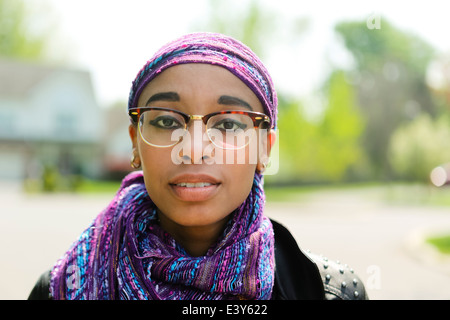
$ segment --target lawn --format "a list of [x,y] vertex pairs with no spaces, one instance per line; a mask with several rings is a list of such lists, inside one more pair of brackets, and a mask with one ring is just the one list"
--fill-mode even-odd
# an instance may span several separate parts
[[93,180],[83,179],[81,183],[77,186],[77,192],[80,193],[108,193],[115,194],[118,190],[120,186],[121,182],[122,181],[115,181],[97,180]]
[[[290,202],[305,201],[311,195],[318,192],[340,192],[344,191],[353,192],[361,192],[372,199],[392,205],[396,205],[429,206],[446,206],[450,207],[450,187],[445,188],[437,188],[430,185],[420,184],[386,183],[388,184],[374,183],[362,183],[360,184],[307,185],[277,187],[266,185],[265,190],[266,198],[268,202]],[[80,193],[116,193],[120,185],[121,181],[101,181],[82,179],[78,185],[76,190]]]
[[450,235],[447,235],[443,236],[429,237],[426,241],[428,243],[432,245],[440,251],[441,253],[446,254],[450,254]]
[[363,193],[371,199],[386,203],[391,205],[434,206],[450,206],[450,187],[438,188],[430,185],[422,184],[390,183],[360,183],[358,184],[344,184],[322,185],[307,186],[271,187],[270,185],[265,187],[266,197],[268,201],[301,201],[311,194],[318,192],[339,192],[343,191]]

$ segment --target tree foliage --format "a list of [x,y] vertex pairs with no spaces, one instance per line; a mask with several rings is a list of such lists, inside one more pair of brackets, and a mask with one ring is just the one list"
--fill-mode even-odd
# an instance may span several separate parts
[[360,138],[365,125],[364,121],[361,116],[353,86],[347,82],[344,71],[336,71],[330,76],[329,87],[327,94],[328,101],[320,127],[322,139],[321,148],[324,154],[323,159],[327,159],[326,167],[323,168],[324,172],[328,172],[331,179],[335,181],[345,179],[350,170],[358,166],[364,157],[360,144]]
[[[298,97],[289,98],[279,93],[279,174],[265,178],[269,182],[336,182],[341,181],[382,179],[408,175],[424,175],[430,165],[425,165],[422,173],[402,170],[408,158],[414,156],[408,149],[405,141],[426,144],[413,130],[431,130],[421,115],[426,114],[431,122],[442,113],[442,108],[427,83],[427,69],[435,54],[434,49],[418,36],[395,27],[382,17],[381,29],[368,29],[366,21],[342,22],[336,25],[335,30],[354,59],[355,64],[351,70],[331,70],[329,78],[325,81],[322,92],[325,101],[322,106],[323,112],[317,120],[308,117],[310,106]],[[282,45],[281,29],[276,24],[284,20],[274,12],[268,12],[255,0],[246,1],[242,6],[230,6],[219,0],[210,0],[210,10],[202,30],[214,31],[229,34],[249,45],[256,53],[264,58],[269,45]],[[298,39],[300,29],[283,34],[292,41]],[[297,18],[297,22],[290,25],[300,25],[308,19]],[[407,127],[411,122],[411,129],[397,129]]]
[[434,53],[434,49],[426,42],[416,35],[402,30],[391,24],[387,19],[381,18],[382,22],[380,29],[368,29],[366,21],[352,22],[342,22],[336,25],[335,29],[342,37],[346,46],[354,56],[358,69],[362,71],[379,72],[387,62],[401,62],[410,72],[422,77],[425,75],[428,64],[433,57]]
[[260,58],[264,59],[269,50],[268,49],[275,44],[281,45],[285,39],[291,43],[301,38],[308,27],[309,20],[303,17],[291,17],[288,22],[278,11],[274,10],[269,11],[267,7],[263,6],[259,0],[231,0],[227,1],[217,0],[208,0],[208,10],[204,20],[198,21],[192,28],[196,31],[205,31],[222,33],[234,37],[249,46]]
[[325,93],[327,97],[322,118],[318,121],[312,121],[305,116],[304,107],[301,103],[294,102],[281,108],[279,118],[280,154],[280,179],[301,181],[309,183],[316,182],[334,182],[346,180],[353,178],[367,165],[360,144],[361,133],[364,127],[364,123],[359,110],[352,85],[346,81],[344,71],[335,71],[331,76]]
[[30,60],[40,60],[44,58],[46,54],[46,46],[48,39],[48,35],[45,33],[40,33],[32,29],[30,23],[30,14],[25,4],[22,0],[0,0],[0,57],[16,58]]
[[399,127],[393,135],[389,147],[389,157],[392,163],[397,178],[414,181],[427,182],[431,171],[435,167],[442,164],[450,162],[450,122],[447,116],[443,116],[434,120],[427,114],[422,114],[413,121],[403,126]]
[[382,19],[381,29],[368,29],[365,21],[357,22],[342,22],[336,26],[337,33],[343,38],[345,45],[353,56],[356,63],[353,73],[360,106],[367,123],[363,138],[365,149],[377,174],[376,178],[383,178],[390,177],[391,169],[387,156],[389,141],[396,128],[403,123],[410,121],[423,112],[427,113],[433,116],[437,115],[436,106],[426,82],[426,71],[434,53],[432,47],[415,35],[408,33],[393,26],[386,19]]

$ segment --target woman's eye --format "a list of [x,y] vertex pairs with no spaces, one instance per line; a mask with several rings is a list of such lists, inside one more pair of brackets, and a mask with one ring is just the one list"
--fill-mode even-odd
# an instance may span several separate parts
[[167,117],[159,117],[150,121],[150,124],[156,127],[166,129],[174,129],[182,127],[182,126],[175,118],[169,117],[165,116]]
[[235,131],[239,129],[244,130],[247,126],[243,123],[239,122],[235,120],[229,119],[224,119],[215,124],[214,127],[216,129],[226,130],[230,130]]

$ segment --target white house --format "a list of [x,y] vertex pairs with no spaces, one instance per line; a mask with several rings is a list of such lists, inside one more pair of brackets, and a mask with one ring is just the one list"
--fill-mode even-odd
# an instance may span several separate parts
[[126,174],[131,171],[130,161],[132,154],[132,143],[129,136],[128,128],[130,124],[130,120],[128,116],[126,103],[120,104],[105,110],[104,136],[103,149],[103,168],[107,177],[115,179],[121,179]]
[[104,122],[102,118],[103,113],[96,100],[89,72],[27,63],[11,60],[0,59],[0,179],[14,179],[18,180],[39,175],[44,166],[52,166],[56,168],[62,173],[76,173],[91,177],[99,177],[102,173],[102,150],[101,146]]

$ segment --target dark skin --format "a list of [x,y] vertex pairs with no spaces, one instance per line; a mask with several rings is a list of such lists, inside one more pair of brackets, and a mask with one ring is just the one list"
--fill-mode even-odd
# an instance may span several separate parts
[[[190,163],[174,164],[171,160],[173,147],[165,148],[153,147],[143,141],[134,125],[130,125],[129,131],[136,163],[141,165],[147,190],[157,207],[161,227],[173,236],[191,256],[203,256],[221,234],[230,215],[247,197],[251,189],[255,171],[263,171],[263,163],[227,164],[206,164],[199,159],[193,158],[196,154],[202,157],[202,151],[210,142],[193,138],[191,142],[192,156]],[[241,80],[224,68],[206,64],[183,64],[166,69],[148,84],[139,97],[138,107],[148,105],[176,109],[191,115],[201,115],[224,110],[251,110],[263,113],[263,108],[258,98]],[[176,184],[182,182],[193,183],[202,183],[206,180],[212,185],[204,188],[183,188]],[[275,131],[268,131],[269,151],[275,140]],[[195,126],[190,124],[189,131]]]

